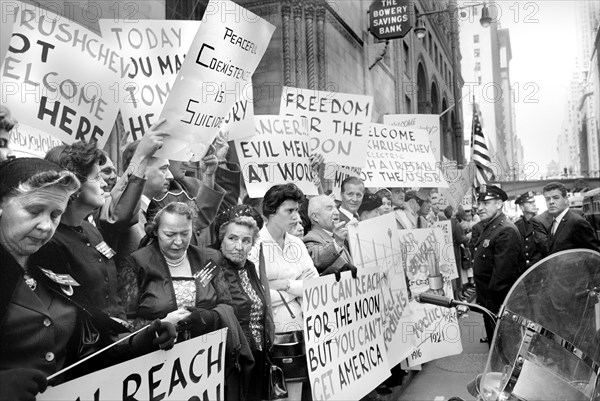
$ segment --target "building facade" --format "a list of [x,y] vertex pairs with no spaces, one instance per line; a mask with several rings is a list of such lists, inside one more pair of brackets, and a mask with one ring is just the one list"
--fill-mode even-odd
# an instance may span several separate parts
[[[449,160],[463,161],[461,107],[449,109],[454,103],[453,82],[461,88],[463,83],[460,67],[460,54],[458,48],[458,35],[450,35],[458,22],[445,11],[425,21],[428,31],[424,39],[420,40],[411,31],[402,39],[379,42],[368,31],[368,11],[371,1],[355,0],[268,1],[235,0],[239,4],[275,25],[276,29],[269,46],[253,77],[255,114],[278,114],[282,86],[289,86],[337,92],[370,95],[374,97],[373,122],[382,122],[384,114],[440,114],[447,111],[440,120],[442,153]],[[208,2],[204,0],[166,2],[166,19],[200,19]],[[456,3],[452,0],[448,1],[421,0],[413,3],[417,12],[441,11]],[[457,62],[453,62],[453,46],[452,38]],[[414,12],[410,15],[414,22]]]

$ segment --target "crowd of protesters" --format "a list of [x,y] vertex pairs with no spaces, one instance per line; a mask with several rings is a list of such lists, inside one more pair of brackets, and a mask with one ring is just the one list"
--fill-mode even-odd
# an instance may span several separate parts
[[[355,278],[358,270],[348,245],[348,226],[388,213],[401,229],[427,228],[442,220],[450,220],[459,279],[453,284],[457,299],[472,299],[476,290],[478,301],[496,310],[512,284],[528,268],[543,257],[563,249],[588,248],[600,251],[599,241],[585,220],[567,209],[566,190],[560,183],[543,188],[549,210],[539,216],[530,192],[516,199],[524,214],[516,226],[501,212],[507,196],[499,187],[479,188],[476,208],[440,208],[440,195],[436,189],[367,188],[359,177],[348,177],[341,185],[339,201],[319,185],[320,195],[308,199],[295,184],[273,185],[260,200],[247,198],[240,169],[225,137],[221,134],[199,164],[197,179],[188,163],[154,157],[169,134],[160,128],[164,121],[158,121],[142,139],[127,145],[123,152],[123,173],[119,175],[108,154],[91,143],[78,142],[54,147],[42,158],[16,158],[10,149],[10,132],[16,123],[4,106],[0,111],[0,246],[2,275],[0,292],[0,399],[31,400],[49,384],[46,378],[103,346],[143,329],[93,362],[57,377],[50,385],[173,344],[224,327],[228,327],[225,390],[226,399],[260,400],[265,353],[271,347],[274,334],[302,329],[303,279],[350,271]],[[289,399],[306,399],[305,383],[288,383]],[[82,326],[91,319],[98,332],[94,342],[82,337]],[[379,391],[401,383],[402,371],[397,368]],[[323,166],[322,156],[312,155],[312,166],[316,174]]]

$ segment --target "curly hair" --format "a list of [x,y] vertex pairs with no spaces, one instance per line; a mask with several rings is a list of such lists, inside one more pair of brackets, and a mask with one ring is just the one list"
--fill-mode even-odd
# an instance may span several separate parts
[[253,232],[252,239],[253,246],[258,238],[259,230],[257,223],[255,219],[249,216],[238,216],[222,224],[218,232],[218,242],[217,244],[219,248],[227,232],[227,228],[231,223],[236,224],[250,228]]
[[88,177],[93,170],[96,164],[102,165],[106,163],[106,157],[100,149],[98,149],[95,143],[88,143],[82,141],[67,145],[60,145],[48,151],[44,159],[53,162],[75,174],[83,185],[87,181]]
[[277,210],[285,201],[289,200],[297,202],[301,204],[304,198],[303,192],[294,184],[289,183],[287,184],[274,185],[267,191],[263,199],[263,215],[268,218],[277,212]]
[[196,218],[196,214],[194,209],[187,204],[182,202],[171,202],[163,208],[157,212],[152,221],[146,225],[145,229],[148,236],[153,238],[156,237],[156,232],[160,226],[163,215],[167,213],[170,214],[175,214],[183,216],[193,224]]

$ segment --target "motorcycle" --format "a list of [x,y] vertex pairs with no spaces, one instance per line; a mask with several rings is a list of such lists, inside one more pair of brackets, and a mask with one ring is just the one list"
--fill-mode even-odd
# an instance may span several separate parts
[[[600,401],[600,253],[589,250],[578,249],[556,253],[540,261],[525,272],[512,287],[497,315],[480,306],[428,293],[420,294],[419,302],[445,307],[467,308],[488,315],[496,324],[485,371],[466,387],[478,400],[493,401],[571,400],[578,401]],[[452,400],[461,400],[455,396]]]

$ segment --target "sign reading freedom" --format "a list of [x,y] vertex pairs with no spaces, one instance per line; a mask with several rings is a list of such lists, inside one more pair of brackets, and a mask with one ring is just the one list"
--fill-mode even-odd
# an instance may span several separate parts
[[220,330],[176,344],[173,349],[166,351],[160,350],[126,362],[101,370],[54,387],[50,387],[43,393],[36,396],[37,401],[72,400],[108,400],[112,401],[153,400],[173,401],[206,399],[213,400],[224,400],[225,347],[227,328]]

